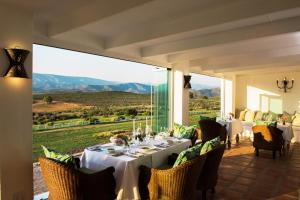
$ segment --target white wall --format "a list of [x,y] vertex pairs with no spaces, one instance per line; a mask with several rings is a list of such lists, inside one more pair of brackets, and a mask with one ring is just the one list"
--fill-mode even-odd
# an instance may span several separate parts
[[[32,199],[32,192],[33,188],[32,181],[32,107],[31,79],[9,78],[4,78],[0,77],[0,162],[1,188],[0,199],[7,200],[19,199],[22,200]],[[0,37],[0,74],[2,75],[8,66],[8,60],[2,48],[7,48],[15,47],[27,49],[32,51],[32,15],[28,13],[24,13],[20,10],[16,10],[0,4],[0,22],[1,26]],[[26,70],[31,77],[32,65],[32,52],[25,63]]]
[[[292,113],[295,111],[300,111],[300,72],[278,73],[271,73],[269,74],[245,75],[241,76],[237,76],[236,83],[236,108],[241,109],[248,108],[254,110],[259,110],[263,109],[267,106],[262,99],[269,98],[282,103],[282,111],[286,111]],[[276,83],[276,79],[282,80],[285,76],[289,79],[295,78],[294,88],[290,91],[288,93],[284,93],[283,90],[278,89]]]

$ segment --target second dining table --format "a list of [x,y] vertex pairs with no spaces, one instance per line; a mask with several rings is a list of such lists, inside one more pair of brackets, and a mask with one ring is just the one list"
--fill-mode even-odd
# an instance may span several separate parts
[[[112,148],[116,148],[112,143],[108,144],[101,145],[97,145],[85,149],[83,154],[81,158],[81,166],[89,169],[99,171],[111,166],[115,168],[116,189],[117,199],[128,200],[136,200],[140,199],[138,184],[139,176],[139,167],[142,165],[153,168],[157,168],[161,166],[166,165],[168,160],[168,156],[174,153],[179,153],[187,148],[191,145],[191,141],[188,139],[180,139],[168,137],[160,145],[154,145],[161,143],[158,141],[153,141],[148,144],[142,144],[134,145],[128,150],[121,153],[115,154],[110,153],[105,149]],[[134,152],[136,153],[129,153]]]

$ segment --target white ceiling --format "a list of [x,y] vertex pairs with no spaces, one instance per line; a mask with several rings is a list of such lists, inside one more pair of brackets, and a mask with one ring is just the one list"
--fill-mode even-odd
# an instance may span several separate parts
[[111,56],[170,67],[178,65],[184,65],[190,68],[192,72],[218,75],[254,73],[264,73],[272,71],[300,71],[300,0],[294,0],[163,0],[66,0],[62,1],[56,0],[0,0],[4,3],[20,7],[34,13],[35,17],[35,42],[43,44]]

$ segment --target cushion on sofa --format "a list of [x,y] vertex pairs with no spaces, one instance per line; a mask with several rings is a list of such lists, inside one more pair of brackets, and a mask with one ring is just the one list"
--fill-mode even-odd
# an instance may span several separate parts
[[249,122],[253,122],[254,121],[255,113],[254,111],[250,111],[250,110],[246,112],[245,117],[245,121]]
[[300,127],[300,113],[296,113],[293,118],[293,120],[292,125],[296,127]]
[[261,111],[257,111],[255,115],[254,121],[261,120],[262,120],[263,116],[263,113]]
[[265,121],[269,121],[269,122],[273,121],[277,121],[278,119],[278,115],[276,113],[269,111],[266,117]]
[[239,120],[244,121],[245,119],[245,117],[247,110],[242,110],[244,111],[241,111],[239,116]]

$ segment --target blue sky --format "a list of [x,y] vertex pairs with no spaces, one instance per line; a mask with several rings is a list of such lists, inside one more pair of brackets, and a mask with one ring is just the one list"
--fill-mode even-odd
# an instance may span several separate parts
[[[89,77],[112,81],[121,82],[153,83],[155,79],[155,66],[143,64],[100,56],[84,53],[38,45],[33,45],[33,69],[34,73],[51,74],[71,76]],[[216,78],[198,75],[192,77],[192,83],[203,84],[213,86],[219,86],[219,82]]]

